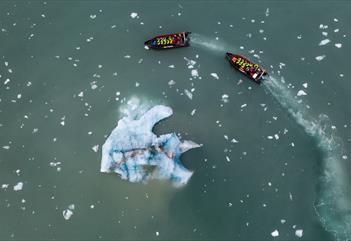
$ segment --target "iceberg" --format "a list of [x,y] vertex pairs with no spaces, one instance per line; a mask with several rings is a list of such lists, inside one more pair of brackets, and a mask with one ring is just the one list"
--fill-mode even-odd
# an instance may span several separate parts
[[172,108],[161,105],[156,105],[138,117],[126,116],[119,120],[117,125],[106,140],[102,147],[101,173],[116,173],[123,179],[132,182],[141,182],[145,183],[151,179],[155,179],[170,180],[175,186],[179,187],[185,185],[189,180],[193,172],[184,167],[180,161],[180,155],[190,149],[200,147],[200,145],[192,141],[186,140],[182,142],[175,133],[171,133],[158,136],[153,133],[152,129],[155,124],[173,114]]

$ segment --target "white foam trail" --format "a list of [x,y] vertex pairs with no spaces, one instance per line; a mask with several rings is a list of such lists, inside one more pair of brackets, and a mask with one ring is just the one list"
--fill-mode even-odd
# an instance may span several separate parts
[[304,129],[307,134],[314,138],[323,154],[322,168],[323,172],[320,178],[319,188],[319,197],[315,205],[316,212],[319,216],[322,223],[326,229],[334,234],[337,240],[351,240],[351,189],[349,185],[350,181],[346,169],[347,159],[343,158],[344,152],[342,139],[337,136],[336,131],[332,129],[328,116],[322,113],[318,118],[314,118],[303,105],[298,103],[298,99],[291,92],[282,82],[271,76],[268,80],[263,82],[265,87],[283,107],[287,109],[296,122]]
[[207,37],[206,37],[199,34],[193,33],[191,35],[191,45],[198,46],[205,48],[214,52],[220,53],[224,55],[230,48],[228,48],[228,45],[219,40],[211,39]]
[[[297,97],[291,93],[289,89],[280,81],[271,76],[270,79],[263,82],[266,90],[270,92],[283,107],[287,109],[296,122],[302,127],[306,133],[315,139],[324,156],[322,164],[322,168],[323,172],[320,178],[319,193],[319,197],[315,205],[316,211],[320,219],[326,230],[332,232],[337,240],[351,240],[351,189],[349,186],[350,181],[345,168],[347,160],[342,158],[344,155],[343,141],[337,135],[335,130],[332,130],[328,115],[322,114],[317,117],[319,118],[314,118],[303,105],[298,103]],[[236,46],[230,46],[218,40],[214,40],[198,34],[191,34],[191,44],[205,48],[213,52],[223,54]]]

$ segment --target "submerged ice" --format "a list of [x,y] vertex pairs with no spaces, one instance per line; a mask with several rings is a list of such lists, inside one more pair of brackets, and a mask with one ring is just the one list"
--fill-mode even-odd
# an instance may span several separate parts
[[173,112],[171,108],[161,105],[157,105],[150,109],[145,113],[139,117],[126,116],[119,120],[117,125],[105,142],[102,147],[101,172],[108,173],[118,173],[122,179],[132,182],[145,182],[150,179],[160,179],[169,180],[176,186],[181,186],[186,184],[193,173],[185,168],[180,161],[180,155],[190,149],[201,146],[191,141],[181,141],[175,133],[171,133],[158,136],[152,132],[153,126],[161,120],[171,116]]

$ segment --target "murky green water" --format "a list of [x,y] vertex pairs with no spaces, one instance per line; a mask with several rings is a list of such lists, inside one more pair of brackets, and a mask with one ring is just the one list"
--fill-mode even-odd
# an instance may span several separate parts
[[[137,1],[46,1],[1,1],[0,7],[0,179],[0,240],[186,240],[332,240],[336,237],[326,229],[334,230],[340,240],[350,239],[350,194],[348,189],[350,164],[348,154],[350,146],[350,94],[351,89],[348,57],[350,42],[351,5],[345,1],[332,2],[312,1],[303,2],[249,1],[230,2],[194,1],[185,2]],[[155,133],[160,134],[175,131],[185,138],[204,144],[202,148],[192,150],[182,155],[182,162],[195,173],[187,186],[178,190],[166,182],[154,181],[146,185],[129,183],[114,176],[100,173],[101,146],[120,117],[119,108],[133,95],[148,104],[164,104],[173,108],[174,116],[156,126]],[[223,50],[243,54],[265,66],[279,85],[268,88],[264,85],[258,86],[231,68],[224,58]],[[192,47],[166,51],[144,50],[143,42],[158,34],[190,30],[198,38]],[[62,212],[74,203],[73,216],[65,221]],[[308,131],[313,122],[326,133],[320,134]],[[315,122],[321,114],[329,115],[329,120],[324,123]],[[189,70],[185,58],[196,61],[194,68]],[[315,210],[321,202],[331,203],[325,208]],[[14,191],[14,185],[23,182],[22,190]],[[190,74],[193,69],[197,69],[200,77],[195,78]],[[295,235],[295,231],[300,229],[304,231],[301,239]],[[305,90],[307,96],[295,96],[299,90]],[[192,100],[183,93],[185,89],[192,92]],[[279,237],[272,238],[271,234],[275,230],[279,230]],[[331,40],[326,45],[318,46],[323,39]],[[224,94],[228,95],[228,102],[221,100]],[[324,59],[318,62],[315,57],[324,55]],[[220,79],[215,79],[210,73],[217,73]],[[91,148],[99,144],[97,153]],[[175,81],[175,85],[169,86],[169,80]],[[134,18],[130,17],[133,12],[139,14]],[[301,109],[301,116],[295,115]],[[230,142],[234,138],[238,143]]]

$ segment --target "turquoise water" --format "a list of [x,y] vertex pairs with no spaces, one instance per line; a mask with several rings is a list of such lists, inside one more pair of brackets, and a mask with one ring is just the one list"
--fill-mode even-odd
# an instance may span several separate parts
[[[184,240],[346,240],[350,239],[350,145],[350,76],[348,69],[351,5],[345,1],[303,1],[283,2],[267,1],[229,2],[191,1],[187,2],[95,1],[78,1],[17,2],[1,1],[0,6],[0,160],[0,240],[60,239],[65,240]],[[184,165],[195,173],[184,188],[174,188],[170,183],[155,180],[145,185],[126,182],[115,176],[100,173],[101,146],[122,115],[127,101],[134,96],[145,106],[163,104],[172,107],[174,115],[154,128],[156,134],[175,132],[204,146],[185,153],[181,158]],[[227,51],[242,54],[264,66],[272,77],[259,86],[235,71],[226,61],[224,55]],[[167,51],[145,50],[142,42],[158,34],[191,30],[193,38],[192,47]],[[67,221],[64,217],[63,211],[69,209],[73,213]],[[295,235],[296,230],[304,230],[301,239]],[[307,95],[296,96],[302,89]],[[275,230],[279,232],[279,236],[271,237]]]

